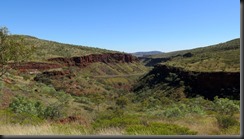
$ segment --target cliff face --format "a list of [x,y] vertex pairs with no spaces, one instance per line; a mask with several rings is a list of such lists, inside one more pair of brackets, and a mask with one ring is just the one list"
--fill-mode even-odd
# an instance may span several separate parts
[[92,54],[87,56],[75,57],[68,58],[62,57],[48,59],[49,62],[51,62],[52,63],[37,62],[32,62],[22,63],[16,66],[10,65],[11,66],[14,68],[24,72],[25,71],[47,70],[48,69],[61,68],[65,66],[72,66],[85,67],[90,64],[93,63],[97,62],[110,63],[115,63],[119,62],[124,63],[130,63],[139,61],[137,58],[129,54],[115,53],[107,53],[105,54]]
[[90,54],[92,55],[78,57],[64,58],[63,57],[55,58],[48,59],[48,61],[56,62],[63,65],[68,66],[73,66],[84,67],[88,65],[89,64],[97,62],[110,63],[114,63],[118,62],[125,63],[131,63],[138,60],[137,58],[129,54],[115,53],[108,53],[104,54]]
[[188,77],[183,77],[187,84],[188,85],[193,89],[188,92],[193,94],[191,95],[195,95],[199,93],[199,94],[211,99],[215,97],[215,96],[224,97],[228,97],[236,99],[239,99],[240,97],[240,73],[238,72],[233,73],[229,72],[211,72],[207,73],[200,73],[195,76],[196,75],[192,75]]
[[28,71],[32,71],[41,70],[39,71],[50,69],[58,68],[62,67],[62,65],[53,63],[36,62],[28,62],[26,63],[21,63],[17,65],[15,65],[11,64],[10,66],[16,69],[17,69],[22,72]]
[[161,82],[164,82],[166,77],[172,73],[176,75],[180,80],[184,82],[185,89],[184,92],[188,97],[193,97],[197,95],[200,95],[206,97],[204,98],[212,99],[216,96],[223,97],[227,97],[235,99],[240,99],[240,72],[200,72],[186,71],[180,68],[165,66],[167,65],[156,65],[153,70],[149,72],[147,76],[153,75],[157,75],[151,80],[150,81],[149,86],[152,87],[157,84]]

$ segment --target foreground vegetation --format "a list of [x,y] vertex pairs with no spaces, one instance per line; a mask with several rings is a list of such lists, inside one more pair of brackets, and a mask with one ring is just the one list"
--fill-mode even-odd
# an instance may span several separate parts
[[[164,97],[150,97],[142,101],[132,92],[128,92],[113,88],[113,95],[100,93],[94,94],[81,95],[77,96],[68,94],[62,91],[58,91],[52,86],[41,83],[33,83],[30,77],[25,79],[18,76],[11,76],[15,73],[5,75],[8,76],[14,84],[4,81],[0,81],[1,89],[1,99],[0,101],[2,110],[0,110],[1,127],[0,134],[14,134],[18,135],[22,134],[29,135],[104,135],[240,135],[240,101],[217,97],[212,101],[200,97],[192,98],[185,98],[180,100]],[[35,91],[38,87],[38,92]],[[74,117],[73,119],[68,117]]]

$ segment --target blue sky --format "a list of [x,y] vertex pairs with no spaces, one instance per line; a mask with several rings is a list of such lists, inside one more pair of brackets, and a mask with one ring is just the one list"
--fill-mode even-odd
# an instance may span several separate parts
[[0,11],[0,26],[7,26],[12,34],[21,34],[34,36],[42,39],[51,40],[64,43],[75,44],[128,52],[145,51],[157,50],[165,52],[201,47],[227,41],[236,38],[240,37],[240,0],[2,0]]

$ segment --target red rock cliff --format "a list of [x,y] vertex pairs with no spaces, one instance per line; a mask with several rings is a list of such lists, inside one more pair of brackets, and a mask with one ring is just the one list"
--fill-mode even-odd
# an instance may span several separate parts
[[[197,95],[200,95],[206,97],[204,98],[212,99],[216,96],[223,97],[228,97],[234,99],[240,99],[240,72],[204,72],[186,71],[181,68],[173,67],[159,64],[153,67],[155,68],[149,72],[146,76],[156,75],[158,76],[151,76],[155,78],[153,78],[147,81],[148,85],[152,87],[161,82],[164,82],[166,77],[169,76],[170,73],[174,73],[182,81],[184,81],[185,89],[184,93],[185,92],[188,97],[193,97]],[[139,86],[139,87],[135,89],[139,89],[143,88],[143,86]]]
[[75,66],[84,67],[88,65],[89,64],[97,62],[110,63],[115,63],[119,62],[124,63],[131,63],[138,60],[137,58],[129,54],[117,53],[106,53],[104,54],[93,54],[85,56],[78,57],[74,57],[68,58],[60,57],[48,59],[48,61],[56,62],[66,66]]
[[73,66],[84,67],[88,65],[89,64],[97,62],[110,63],[119,63],[117,62],[126,63],[130,63],[134,62],[139,61],[137,58],[129,54],[117,53],[106,53],[104,54],[93,54],[85,56],[77,57],[66,58],[64,57],[60,57],[48,59],[49,62],[51,62],[52,63],[37,62],[32,62],[22,63],[18,65],[15,66],[12,64],[9,65],[13,67],[13,68],[18,69],[18,70],[23,72],[28,71],[36,71],[36,70],[40,71],[44,70],[57,68],[61,68],[65,66]]
[[58,68],[62,67],[62,65],[58,64],[51,63],[37,62],[28,62],[26,63],[21,63],[16,65],[10,64],[11,67],[15,69],[19,69],[18,70],[23,72],[28,71],[43,70]]

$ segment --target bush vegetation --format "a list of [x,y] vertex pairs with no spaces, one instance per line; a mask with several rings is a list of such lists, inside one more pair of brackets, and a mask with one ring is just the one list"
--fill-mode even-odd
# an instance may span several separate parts
[[[5,106],[0,108],[0,133],[7,134],[45,134],[68,135],[98,135],[102,134],[137,135],[224,135],[240,135],[240,101],[227,98],[221,98],[215,97],[214,100],[209,100],[200,96],[188,98],[184,95],[184,89],[192,89],[188,86],[185,86],[185,82],[178,77],[176,73],[162,74],[157,73],[150,75],[136,86],[138,90],[132,88],[141,76],[147,69],[142,65],[137,63],[126,64],[116,63],[115,65],[100,63],[96,63],[82,69],[73,67],[63,69],[72,72],[72,77],[46,77],[41,74],[33,75],[12,70],[7,74],[3,76],[4,80],[0,80],[0,106]],[[226,58],[221,57],[227,54],[232,55],[229,53],[237,54],[238,46],[226,46],[226,44],[218,44],[217,48],[213,47],[210,52],[206,49],[198,49],[190,54],[182,53],[178,56],[174,57],[170,64],[174,64],[177,66],[189,66],[188,68],[192,70],[204,70],[206,65],[214,69],[215,63],[211,56],[219,59],[217,67],[227,71],[231,69],[222,63],[230,65],[233,59],[234,63],[232,71],[236,71],[237,60],[235,55],[229,62]],[[36,53],[31,60],[44,60],[48,58],[59,56],[67,56],[84,55],[92,53],[102,53],[108,51],[94,48],[80,47],[42,40],[28,36],[24,36],[26,45],[36,44],[40,57]],[[222,53],[219,57],[211,52]],[[196,68],[200,64],[200,60],[203,65],[202,67]],[[40,79],[38,81],[32,80],[36,77]],[[206,55],[198,53],[206,51]],[[177,58],[182,63],[176,63]],[[231,43],[236,44],[236,39]],[[205,61],[211,62],[205,65]],[[131,72],[132,76],[128,76]]]
[[[160,58],[168,58],[171,59],[164,62],[163,61],[164,64],[177,67],[180,67],[190,71],[202,71],[213,72],[211,71],[239,72],[240,70],[240,39],[238,38],[225,42],[226,43],[221,43],[214,45],[187,50],[178,51],[166,53],[151,56],[149,57],[153,59]],[[191,56],[187,56],[187,57],[184,55],[189,54],[190,52]]]
[[39,39],[31,36],[21,35],[12,35],[11,37],[15,39],[23,38],[23,44],[27,46],[27,47],[32,46],[34,46],[36,51],[33,54],[30,59],[31,60],[37,61],[41,61],[45,60],[49,58],[58,57],[69,57],[87,55],[92,54],[97,53],[95,54],[110,52],[115,52],[109,50],[92,47],[78,45],[66,44],[56,42],[47,40]]
[[46,119],[50,118],[51,119],[56,119],[64,116],[65,114],[64,107],[66,106],[60,102],[57,102],[52,104],[48,106],[44,106],[41,102],[33,100],[31,100],[27,98],[21,96],[17,96],[17,97],[13,99],[9,106],[10,110],[14,112],[15,113],[23,114],[25,115],[27,114],[31,116],[38,117],[42,119],[44,118]]
[[127,134],[132,135],[196,135],[197,133],[197,132],[189,130],[189,129],[185,127],[181,127],[177,125],[171,124],[154,123],[156,122],[152,123],[148,124],[150,125],[133,125],[126,128],[126,130]]

